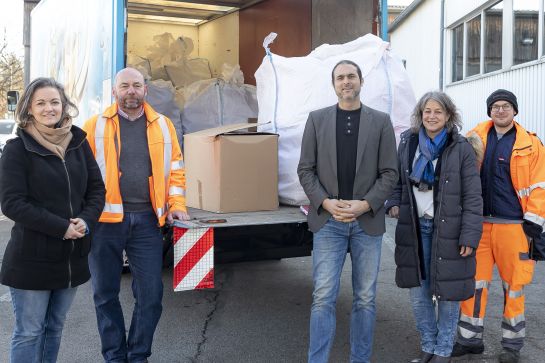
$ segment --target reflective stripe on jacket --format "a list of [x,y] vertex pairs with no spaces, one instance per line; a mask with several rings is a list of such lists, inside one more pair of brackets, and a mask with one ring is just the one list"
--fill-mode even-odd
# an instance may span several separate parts
[[[174,127],[168,118],[154,111],[149,104],[144,103],[144,109],[147,121],[147,135],[149,152],[152,168],[152,175],[149,180],[150,190],[150,198],[160,226],[164,225],[167,213],[171,211],[186,211],[185,194],[185,171],[183,159]],[[119,183],[119,154],[122,146],[119,131],[119,119],[117,113],[117,104],[113,104],[105,110],[103,114],[94,116],[85,123],[84,129],[87,133],[87,138],[99,166],[106,189],[106,202],[99,221],[107,223],[114,223],[121,222],[123,218],[123,206]]]
[[[516,129],[516,137],[510,161],[510,171],[512,184],[518,196],[524,215],[524,219],[528,220],[545,228],[545,148],[536,135],[528,132],[516,122],[513,123]],[[487,136],[490,129],[493,125],[493,121],[489,120],[479,124],[471,131],[477,134],[486,149]]]

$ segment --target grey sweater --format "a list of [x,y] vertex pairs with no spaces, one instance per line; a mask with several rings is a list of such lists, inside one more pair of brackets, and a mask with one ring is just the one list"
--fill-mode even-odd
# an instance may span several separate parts
[[152,174],[151,169],[151,164],[147,139],[147,122],[145,114],[136,120],[131,121],[119,115],[120,133],[120,138],[121,142],[120,151],[119,166],[121,174],[120,179],[120,187],[124,211],[129,212],[153,211],[150,196],[149,178]]

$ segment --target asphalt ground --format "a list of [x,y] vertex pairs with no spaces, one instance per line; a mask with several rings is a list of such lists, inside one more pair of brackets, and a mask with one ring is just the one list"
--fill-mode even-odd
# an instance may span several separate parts
[[[181,292],[173,292],[171,270],[165,270],[162,277],[165,285],[163,314],[156,332],[150,363],[201,362],[305,362],[308,345],[308,331],[312,286],[311,276],[312,262],[310,257],[281,260],[231,264],[216,266],[215,288],[210,290]],[[396,221],[388,219],[388,231],[384,238],[377,294],[377,319],[372,362],[389,363],[405,362],[419,354],[419,338],[416,332],[407,290],[397,288],[394,283],[393,236]],[[58,362],[75,363],[98,362],[102,360],[90,285],[86,283],[80,287],[66,322]],[[527,313],[526,344],[522,352],[521,362],[545,362],[545,300],[544,263],[537,265],[533,283],[525,288]],[[501,349],[501,320],[503,297],[501,283],[496,274],[491,287],[485,327],[485,351],[483,355],[467,356],[455,362],[496,362]],[[342,277],[342,284],[337,306],[337,331],[330,362],[349,362],[349,322],[351,306],[351,265],[348,257]],[[13,312],[7,287],[0,285],[0,362],[8,362],[10,338],[13,325]],[[123,275],[121,299],[128,325],[132,310],[131,275]],[[8,240],[11,222],[0,216],[0,257]]]

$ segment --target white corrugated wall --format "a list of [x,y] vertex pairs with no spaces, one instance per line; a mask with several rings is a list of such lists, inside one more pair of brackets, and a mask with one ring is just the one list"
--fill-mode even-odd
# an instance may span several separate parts
[[486,99],[490,93],[499,88],[510,90],[517,96],[519,113],[514,119],[529,130],[537,133],[541,140],[545,143],[545,58],[531,65],[523,66],[496,74],[479,77],[473,80],[468,80],[455,84],[447,85],[445,90],[453,99],[461,112],[464,125],[463,132],[466,132],[482,121],[489,119],[486,113]]

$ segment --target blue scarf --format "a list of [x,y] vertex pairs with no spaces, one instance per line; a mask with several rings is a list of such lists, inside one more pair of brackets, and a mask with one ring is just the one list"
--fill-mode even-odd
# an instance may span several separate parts
[[421,127],[419,133],[419,144],[420,154],[414,165],[412,172],[409,177],[410,181],[416,185],[421,191],[431,190],[433,186],[434,182],[435,173],[433,164],[433,160],[438,158],[445,146],[448,138],[447,135],[447,131],[446,127],[432,140],[425,131],[424,127]]

